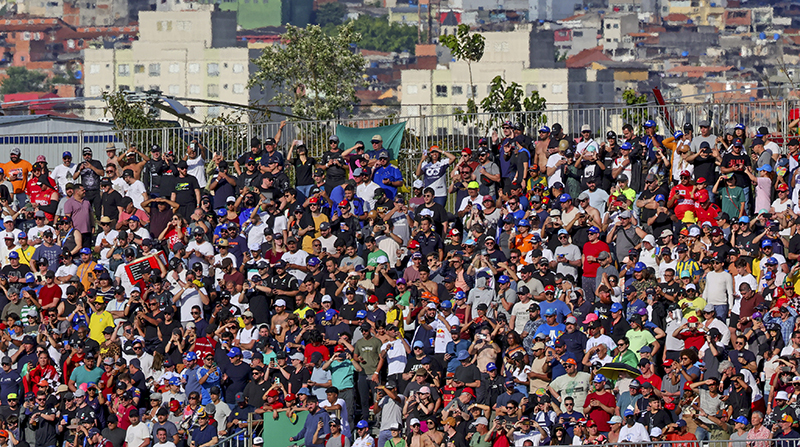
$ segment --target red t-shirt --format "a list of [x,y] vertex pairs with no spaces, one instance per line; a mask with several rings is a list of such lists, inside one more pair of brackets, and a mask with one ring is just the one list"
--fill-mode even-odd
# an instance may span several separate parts
[[721,211],[721,208],[717,205],[712,203],[707,208],[697,205],[695,207],[694,213],[698,220],[697,224],[700,225],[705,222],[708,222],[715,226],[716,222],[716,219]]
[[44,285],[39,293],[39,296],[38,296],[41,306],[44,307],[51,304],[55,301],[59,301],[62,296],[62,290],[60,286],[54,284],[51,286]]
[[688,330],[678,334],[678,338],[683,340],[685,345],[685,349],[695,348],[698,352],[705,342],[705,332],[697,331],[688,331]]
[[[610,253],[610,248],[604,241],[598,241],[594,243],[588,242],[583,245],[583,253],[586,258],[590,256],[597,258],[601,252],[606,251]],[[595,278],[597,274],[597,271],[600,265],[598,261],[591,261],[585,260],[583,267],[583,277]],[[604,432],[609,430],[600,430]]]
[[[608,422],[612,416],[604,410],[598,407],[592,407],[588,414],[588,419],[594,421],[597,425],[599,432],[606,432],[610,431],[610,426]],[[597,400],[604,405],[612,408],[616,406],[616,400],[612,392],[607,392],[600,394],[596,393],[590,393],[586,398],[585,403],[587,404],[593,400]]]
[[650,378],[645,378],[645,377],[641,375],[636,379],[638,380],[640,384],[647,382],[653,385],[654,389],[660,390],[661,388],[662,383],[662,379],[658,376],[654,374],[649,377]]
[[330,357],[330,353],[328,347],[324,345],[315,346],[312,344],[308,344],[305,346],[304,355],[309,360],[314,352],[319,352],[323,356],[323,360],[327,361]]
[[195,340],[195,353],[197,354],[198,358],[203,359],[206,355],[210,354],[214,354],[217,342],[207,337],[202,337]]

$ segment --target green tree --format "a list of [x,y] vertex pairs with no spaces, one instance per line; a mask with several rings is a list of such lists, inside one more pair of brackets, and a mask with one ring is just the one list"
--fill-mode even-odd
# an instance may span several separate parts
[[526,97],[523,88],[515,82],[508,83],[500,76],[495,76],[490,85],[490,92],[481,102],[481,109],[490,115],[488,127],[494,127],[501,121],[510,120],[523,123],[528,127],[538,127],[547,123],[547,116],[543,113],[546,109],[546,99],[540,96],[537,90],[532,91],[530,95]]
[[0,93],[5,94],[9,94],[25,92],[41,92],[47,90],[46,81],[47,75],[38,71],[30,70],[24,67],[9,67],[6,71],[8,78],[5,79],[0,87]]
[[342,111],[349,113],[357,102],[356,88],[366,86],[366,82],[363,78],[366,62],[365,58],[353,49],[362,38],[353,28],[352,21],[338,27],[335,35],[328,35],[316,24],[303,29],[288,25],[287,31],[281,38],[282,44],[263,48],[262,55],[252,61],[259,69],[251,76],[247,87],[259,86],[262,90],[269,84],[277,91],[272,101],[279,106],[291,108],[293,115],[324,120],[335,118]]
[[468,93],[467,108],[466,113],[473,114],[477,112],[477,106],[474,98],[476,90],[473,80],[472,69],[471,65],[480,61],[484,55],[485,45],[485,38],[479,33],[470,34],[470,27],[465,24],[460,24],[455,34],[440,37],[440,43],[450,49],[453,56],[457,59],[467,61],[470,81],[470,89]]
[[637,133],[641,133],[643,129],[643,124],[648,118],[647,108],[642,106],[647,103],[647,94],[639,94],[635,91],[631,89],[626,89],[623,93],[622,97],[627,107],[622,112],[622,118],[624,122],[632,125]]
[[[374,17],[363,14],[358,19],[349,21],[348,23],[353,23],[353,31],[361,35],[360,48],[369,50],[387,52],[400,52],[407,50],[413,55],[418,37],[418,29],[414,26],[406,25],[398,23],[388,23],[388,16]],[[326,27],[327,34],[335,34],[336,28],[330,25]]]
[[315,13],[315,23],[324,27],[329,25],[338,26],[343,23],[344,17],[347,12],[347,8],[344,4],[337,2],[330,3],[327,3],[320,6]]

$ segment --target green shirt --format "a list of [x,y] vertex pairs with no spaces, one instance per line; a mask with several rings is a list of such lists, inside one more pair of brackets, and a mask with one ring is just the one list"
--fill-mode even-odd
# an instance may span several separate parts
[[73,370],[70,376],[70,380],[75,381],[76,388],[85,383],[98,383],[104,371],[100,368],[96,368],[88,372],[85,366],[80,366]]
[[[638,353],[643,346],[650,345],[656,341],[654,336],[649,332],[651,331],[645,329],[637,330],[632,329],[626,332],[626,337],[629,339],[630,343],[628,350],[634,353]],[[637,363],[638,366],[638,360]]]
[[471,439],[469,443],[470,447],[491,447],[492,443],[484,440],[484,436],[477,432],[474,432]]
[[[367,255],[367,267],[375,267],[378,265],[377,258],[381,256],[385,256],[388,258],[387,254],[382,250],[379,249],[373,252],[372,252]],[[372,279],[372,272],[368,272],[366,276],[367,279]]]
[[361,365],[363,367],[365,375],[370,376],[375,373],[379,360],[382,343],[377,337],[373,336],[368,340],[364,338],[357,341],[354,346],[356,354],[366,362]]
[[718,190],[718,194],[721,200],[721,210],[735,220],[739,217],[741,204],[745,202],[744,192],[742,188],[737,186],[732,187],[723,187]]
[[612,362],[626,363],[634,368],[638,369],[638,364],[639,360],[637,355],[629,348],[621,356],[619,355],[615,356],[612,360]]
[[355,369],[351,361],[348,360],[344,361],[334,360],[331,364],[329,369],[331,373],[332,386],[338,388],[341,392],[341,390],[354,388],[354,375]]

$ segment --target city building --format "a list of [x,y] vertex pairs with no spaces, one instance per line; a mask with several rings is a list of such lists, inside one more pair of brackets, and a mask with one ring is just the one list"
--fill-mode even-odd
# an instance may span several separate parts
[[[140,12],[139,38],[128,45],[115,48],[90,48],[85,51],[84,70],[85,95],[98,98],[104,91],[137,91],[160,90],[164,95],[224,101],[239,104],[248,104],[251,99],[259,95],[256,89],[248,89],[247,84],[252,68],[250,60],[258,56],[259,51],[248,49],[245,42],[238,42],[236,34],[236,13],[223,11],[195,11],[161,12]],[[212,117],[220,114],[220,107],[183,100],[183,104],[194,109],[193,117],[201,121],[206,117]],[[85,115],[86,119],[100,119],[103,115],[103,101],[87,101]]]

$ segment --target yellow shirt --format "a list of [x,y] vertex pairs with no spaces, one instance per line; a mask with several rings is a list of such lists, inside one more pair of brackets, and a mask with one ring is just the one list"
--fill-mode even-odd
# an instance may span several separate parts
[[[678,302],[679,306],[682,310],[683,317],[687,319],[692,316],[698,317],[700,319],[698,312],[702,310],[707,304],[706,300],[698,296],[694,300],[682,299]],[[689,307],[683,308],[683,304],[688,304]]]
[[94,269],[97,264],[93,261],[88,262],[90,263],[80,264],[77,269],[77,275],[83,285],[85,290],[87,290],[92,287],[95,277]]
[[103,330],[107,327],[115,328],[113,315],[108,311],[104,311],[101,313],[95,312],[90,316],[89,322],[90,338],[101,344],[105,341]]
[[19,255],[19,260],[21,264],[27,265],[33,269],[32,263],[31,263],[33,255],[35,251],[35,247],[28,245],[24,250],[20,247],[13,250],[13,252],[17,252]]

